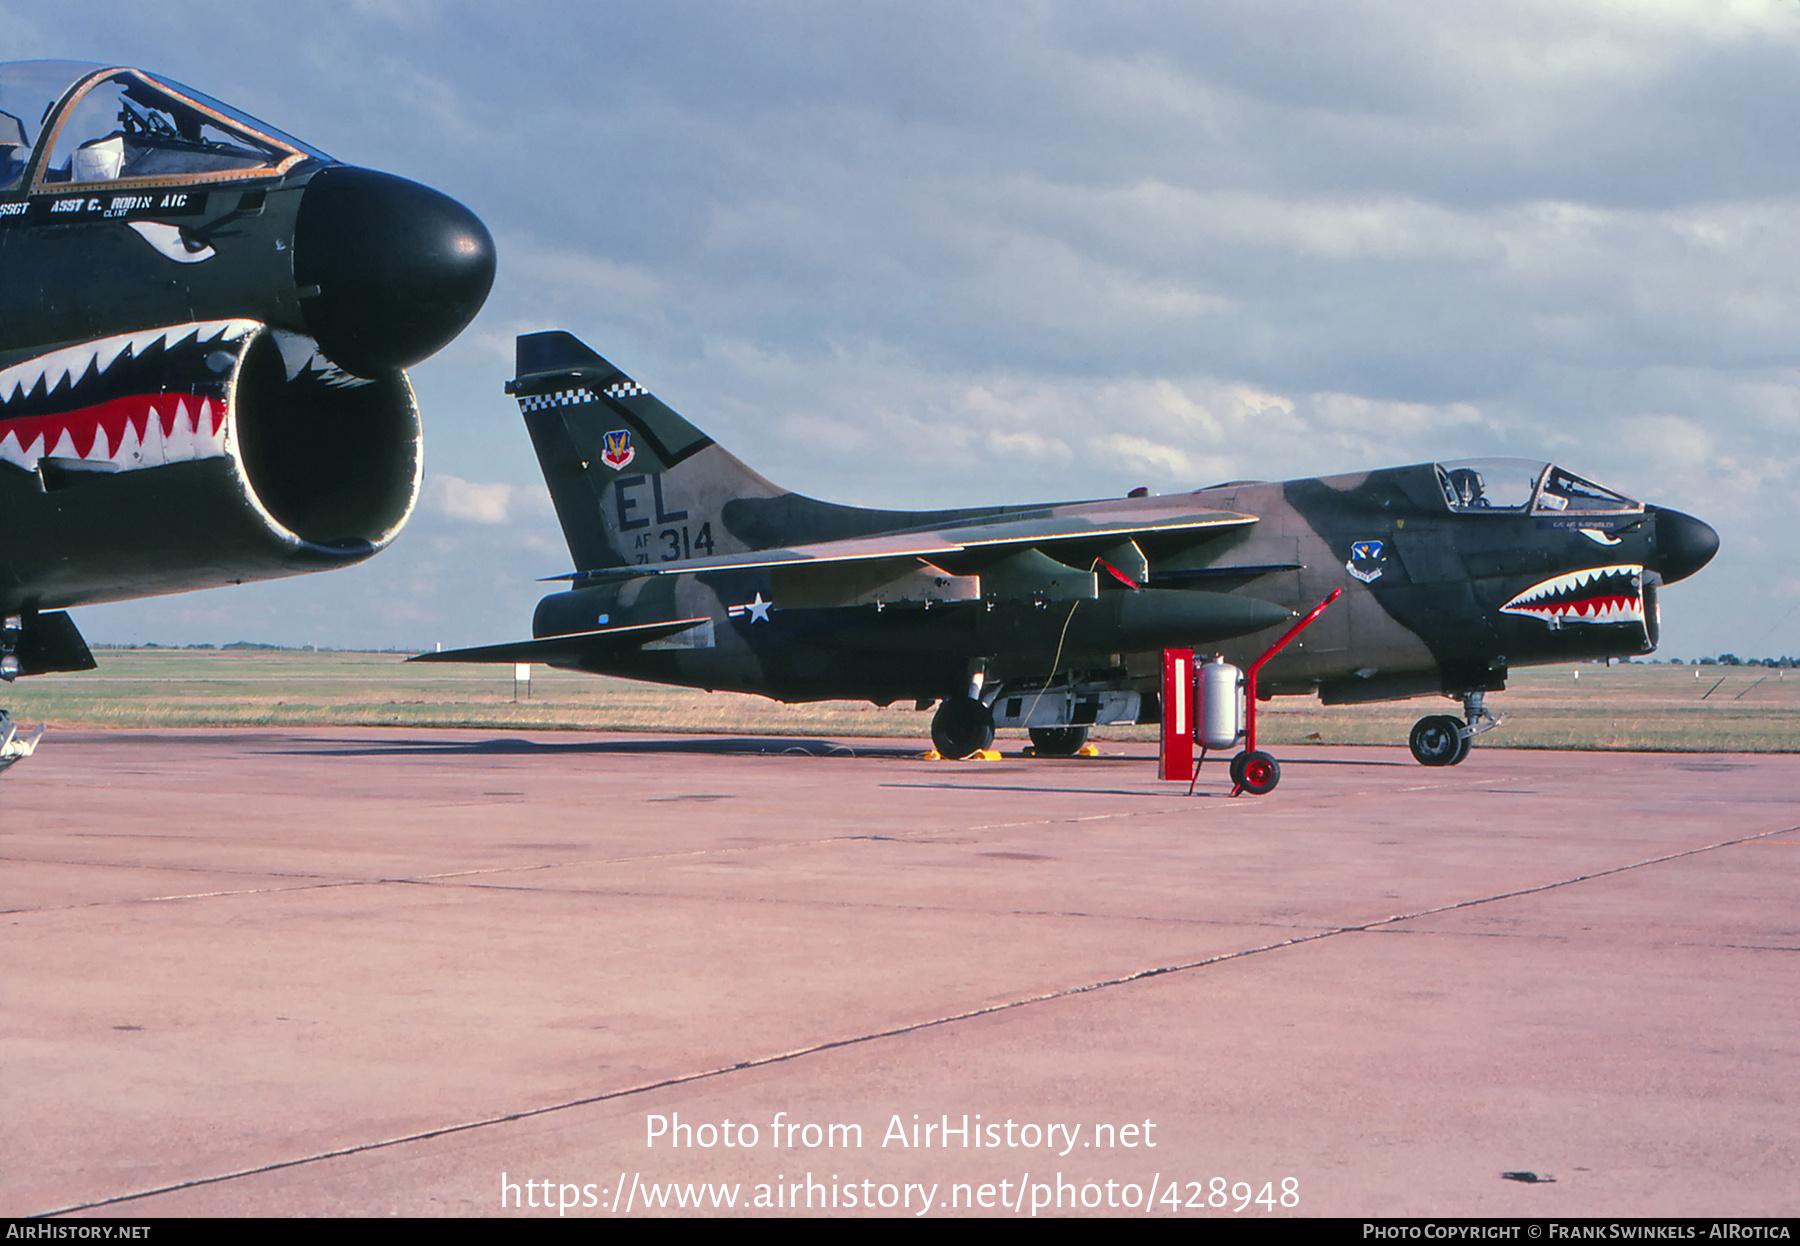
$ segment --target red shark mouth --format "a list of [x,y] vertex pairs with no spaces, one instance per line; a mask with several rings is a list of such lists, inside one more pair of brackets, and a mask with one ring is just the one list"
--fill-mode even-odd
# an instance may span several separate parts
[[1643,625],[1645,618],[1642,584],[1643,566],[1628,564],[1579,570],[1544,581],[1520,593],[1499,608],[1502,613],[1541,619],[1553,629],[1570,624],[1601,625],[1635,623]]
[[128,470],[226,454],[225,405],[211,398],[159,394],[129,396],[62,414],[18,417],[0,424],[0,459],[34,471],[40,459],[77,460],[101,470]]
[[257,323],[236,320],[189,324],[103,339],[51,352],[0,371],[0,460],[32,472],[46,458],[97,471],[127,471],[228,454],[227,377]]

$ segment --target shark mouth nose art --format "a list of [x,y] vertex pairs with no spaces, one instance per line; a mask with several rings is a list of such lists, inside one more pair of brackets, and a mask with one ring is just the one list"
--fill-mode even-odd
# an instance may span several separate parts
[[1543,581],[1518,594],[1499,608],[1501,613],[1541,619],[1554,629],[1567,624],[1644,624],[1643,566],[1628,564],[1585,569]]
[[[142,476],[160,480],[158,469],[212,465],[231,506],[247,506],[255,534],[365,556],[397,534],[416,500],[420,469],[418,415],[410,386],[400,372],[375,381],[349,375],[322,354],[313,339],[245,318],[180,324],[58,348],[0,370],[0,475],[10,484],[17,470],[37,475],[42,494]],[[206,488],[162,483],[144,488]]]
[[227,320],[183,325],[102,339],[54,351],[0,371],[0,460],[32,472],[46,458],[99,471],[123,471],[227,454],[227,380],[248,337],[261,326],[251,320]]
[[62,415],[23,417],[6,423],[4,436],[0,436],[0,459],[34,471],[42,458],[89,466],[96,470],[128,470],[225,454],[225,405],[207,398],[162,396],[131,396]]

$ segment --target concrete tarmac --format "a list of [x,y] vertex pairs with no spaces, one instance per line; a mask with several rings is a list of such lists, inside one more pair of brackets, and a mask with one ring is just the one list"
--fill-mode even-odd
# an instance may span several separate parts
[[329,729],[58,732],[1,780],[0,1215],[616,1215],[784,1212],[1204,1216],[1794,1216],[1800,1204],[1800,756],[1579,754],[1478,748],[1460,768],[1425,770],[1399,748],[1290,748],[1273,795],[1230,799],[1222,765],[1207,764],[1196,792],[1157,780],[1149,747],[1110,745],[1101,759],[923,762],[915,743]]

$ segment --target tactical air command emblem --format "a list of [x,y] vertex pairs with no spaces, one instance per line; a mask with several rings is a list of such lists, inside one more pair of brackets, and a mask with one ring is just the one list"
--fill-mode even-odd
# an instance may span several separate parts
[[1351,544],[1350,557],[1344,566],[1351,575],[1366,584],[1383,575],[1385,548],[1382,541],[1358,541]]
[[632,462],[635,456],[635,451],[629,430],[616,430],[604,434],[601,461],[608,467],[615,471],[621,471]]

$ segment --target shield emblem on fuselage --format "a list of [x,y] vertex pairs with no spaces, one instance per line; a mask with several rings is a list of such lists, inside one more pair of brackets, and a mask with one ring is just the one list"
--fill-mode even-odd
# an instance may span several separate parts
[[1365,583],[1371,582],[1383,574],[1385,557],[1385,542],[1377,540],[1365,540],[1351,543],[1350,557],[1344,565],[1349,574]]

